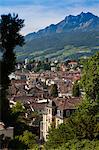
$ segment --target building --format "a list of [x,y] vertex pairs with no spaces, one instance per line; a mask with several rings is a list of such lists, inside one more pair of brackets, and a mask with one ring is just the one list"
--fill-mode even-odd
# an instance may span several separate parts
[[51,63],[51,71],[54,71],[52,72],[56,71],[56,67],[54,63]]
[[63,62],[61,66],[61,71],[63,71],[63,72],[67,71],[67,68],[65,64]]
[[51,126],[52,125],[57,128],[59,124],[64,123],[68,117],[70,117],[71,114],[76,110],[76,106],[81,102],[81,99],[77,97],[73,98],[74,97],[66,98],[59,98],[59,97],[53,100],[50,100],[49,102],[45,108],[45,110],[43,114],[43,121],[41,123],[41,128],[40,132],[42,137],[40,138],[43,139],[46,141],[47,139],[49,129]]
[[25,60],[25,65],[29,63],[29,59],[27,57]]
[[54,121],[55,123],[55,117],[57,109],[56,111],[56,105],[54,101],[50,100],[48,104],[45,108],[45,110],[43,114],[43,123],[42,121],[43,125],[42,124],[43,129],[42,132],[43,130],[43,134],[42,134],[45,141],[47,140],[48,131],[51,126]]
[[8,147],[10,140],[12,140],[14,136],[14,128],[12,127],[8,127],[6,128],[3,122],[0,122],[0,149],[3,149]]
[[68,64],[71,69],[75,68],[76,66],[77,68],[78,63],[75,61],[70,61]]

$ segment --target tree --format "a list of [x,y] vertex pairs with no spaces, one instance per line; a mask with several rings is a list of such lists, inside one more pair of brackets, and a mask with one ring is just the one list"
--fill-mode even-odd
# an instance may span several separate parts
[[7,119],[9,114],[9,103],[7,97],[7,90],[10,83],[9,79],[8,77],[10,73],[14,71],[15,67],[15,61],[16,59],[14,49],[16,46],[17,45],[22,46],[24,44],[24,40],[23,36],[19,33],[21,29],[24,25],[24,20],[18,18],[18,15],[12,14],[14,15],[9,14],[7,15],[1,15],[0,25],[0,29],[1,39],[0,37],[1,46],[2,50],[1,48],[3,54],[1,64],[1,78],[0,83],[1,87],[0,92],[1,96],[0,94],[0,110],[1,114],[0,119],[1,120],[5,123],[7,124],[8,123]]
[[94,140],[92,141],[85,139],[87,140],[82,140],[80,141],[76,139],[72,140],[68,141],[70,142],[64,144],[57,149],[54,150],[98,150],[99,148],[99,141],[98,140]]
[[51,96],[56,97],[58,96],[58,91],[57,84],[53,84],[52,86],[51,84],[51,88],[50,92]]
[[99,148],[99,105],[99,76],[98,78],[99,72],[99,53],[96,54],[96,55],[92,57],[85,63],[83,72],[82,81],[83,89],[84,89],[86,93],[86,97],[85,98],[77,109],[75,113],[70,116],[66,122],[66,124],[62,124],[56,129],[51,129],[48,136],[48,140],[46,143],[46,147],[49,149],[56,149],[54,148],[61,149],[69,149],[74,150],[79,149],[77,150],[83,149],[81,150],[88,149],[94,149],[94,148],[98,150]]
[[16,135],[16,139],[17,139],[22,143],[28,147],[26,148],[33,149],[36,145],[37,147],[37,137],[33,134],[31,133],[33,132],[30,132],[27,130],[23,132],[23,135],[17,136]]
[[16,105],[12,107],[12,113],[24,113],[25,111],[25,109],[22,103],[20,102],[16,102]]
[[80,95],[80,90],[78,81],[74,82],[74,83],[72,91],[72,95],[75,97],[79,97]]
[[[68,142],[70,146],[74,146],[72,144],[74,139],[80,142],[82,140],[87,140],[91,141],[94,140],[98,140],[99,138],[99,105],[97,102],[90,103],[90,101],[88,100],[84,100],[82,104],[81,104],[73,115],[67,120],[66,124],[62,124],[56,129],[51,128],[48,135],[48,139],[45,146],[46,148],[51,149],[57,148],[62,145],[66,143],[68,146]],[[72,141],[72,143],[71,143],[68,141]]]
[[84,63],[83,73],[82,74],[82,78],[81,80],[82,86],[85,92],[87,97],[90,97],[90,99],[94,100],[98,99],[99,101],[99,52],[94,56],[91,57],[91,59],[90,57],[86,63]]
[[65,143],[71,138],[72,140],[71,131],[70,133],[71,129],[68,124],[69,123],[65,124],[61,124],[58,128],[54,128],[53,125],[49,130],[47,142],[45,144],[45,148],[48,149],[53,149],[57,148],[64,143]]

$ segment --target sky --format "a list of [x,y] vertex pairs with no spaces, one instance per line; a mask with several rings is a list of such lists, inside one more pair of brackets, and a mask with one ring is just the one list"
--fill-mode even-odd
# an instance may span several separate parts
[[21,32],[24,36],[25,35],[32,32],[36,32],[41,29],[42,29],[51,24],[55,24],[59,22],[69,15],[76,15],[81,13],[82,12],[91,12],[96,15],[99,16],[99,0],[0,0],[0,15],[2,14],[15,13],[17,14],[18,12],[19,18],[26,20],[24,22],[25,26],[22,30]]

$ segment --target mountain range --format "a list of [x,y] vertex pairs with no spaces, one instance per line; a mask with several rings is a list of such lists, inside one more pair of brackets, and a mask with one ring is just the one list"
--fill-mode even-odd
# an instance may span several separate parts
[[21,48],[22,47],[17,47],[16,49],[17,57],[19,60],[23,59],[27,57],[31,59],[43,59],[48,58],[52,59],[57,57],[59,59],[64,60],[70,58],[74,58],[86,56],[89,56],[93,54],[97,51],[99,50],[99,17],[89,12],[85,13],[83,13],[83,12],[76,16],[70,15],[65,17],[65,19],[60,22],[56,24],[52,24],[49,26],[36,32],[31,33],[25,36],[25,45]]

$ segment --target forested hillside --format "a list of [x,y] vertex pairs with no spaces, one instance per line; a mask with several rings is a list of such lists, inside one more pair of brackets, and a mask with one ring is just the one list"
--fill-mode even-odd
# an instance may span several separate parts
[[[21,60],[27,57],[31,59],[43,59],[47,57],[50,58],[57,58],[55,57],[59,56],[58,58],[63,60],[67,58],[74,58],[76,53],[77,57],[88,56],[92,55],[93,53],[99,50],[98,48],[99,44],[99,17],[96,16],[90,13],[82,13],[76,16],[71,16],[73,15],[68,16],[62,21],[55,25],[52,24],[44,29],[40,30],[37,32],[31,33],[25,36],[25,46],[24,44],[23,48],[19,47],[16,48],[16,52],[19,60]],[[89,49],[87,54],[86,52],[82,54],[82,49],[78,48],[84,46],[83,51],[86,51],[86,48],[90,48]],[[67,49],[64,48],[68,46],[69,46],[70,53],[68,55]],[[72,46],[76,47],[75,48],[75,51],[72,52]],[[79,49],[79,53],[78,51],[77,49]],[[65,52],[65,56],[64,54]]]

